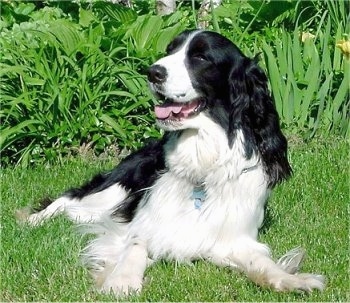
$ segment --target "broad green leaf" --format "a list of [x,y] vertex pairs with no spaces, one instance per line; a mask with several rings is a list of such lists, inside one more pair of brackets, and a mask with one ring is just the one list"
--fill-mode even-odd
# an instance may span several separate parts
[[24,78],[23,76],[23,81],[27,84],[25,85],[41,86],[45,84],[47,82],[44,80],[39,78],[29,77],[25,76]]
[[19,3],[19,5],[14,8],[14,12],[19,15],[28,15],[32,12],[34,11],[35,7],[36,6],[32,3]]
[[102,12],[106,14],[111,18],[121,23],[122,24],[126,24],[131,23],[136,20],[137,15],[135,11],[127,7],[114,3],[112,3],[104,1],[96,1],[98,2],[94,3],[94,7],[99,8]]
[[313,126],[312,128],[310,127],[312,130],[310,137],[313,137],[318,127],[320,126],[322,118],[323,112],[324,114],[326,100],[330,93],[329,91],[331,86],[331,82],[333,77],[333,73],[329,73],[331,74],[327,75],[326,79],[322,85],[317,93],[317,99],[319,100],[317,116]]
[[296,29],[293,34],[293,37],[289,36],[289,43],[291,44],[284,46],[288,48],[290,47],[292,48],[293,60],[290,62],[292,63],[294,72],[302,77],[303,73],[303,65],[301,53],[300,39],[299,36],[299,29]]
[[310,113],[310,105],[312,104],[312,100],[315,98],[320,80],[319,81],[320,69],[320,65],[318,57],[318,55],[315,55],[310,64],[305,77],[309,80],[307,88],[303,97],[303,100],[301,108],[301,120],[302,122],[307,120],[307,118]]
[[38,124],[42,124],[42,122],[37,120],[26,120],[14,126],[5,128],[1,130],[0,135],[0,149],[1,151],[4,147],[3,146],[4,144],[6,148],[6,141],[11,135],[22,132],[25,128],[31,125]]
[[80,31],[77,30],[78,26],[66,20],[62,19],[63,20],[57,20],[50,22],[49,30],[51,34],[55,37],[60,44],[65,53],[69,56],[75,52],[85,40],[84,39]]
[[83,26],[84,27],[88,27],[92,22],[96,20],[96,18],[92,11],[83,9],[81,6],[79,9],[79,24]]
[[184,28],[182,24],[180,23],[179,23],[175,25],[174,26],[163,29],[162,29],[157,37],[155,42],[154,49],[156,53],[164,53],[168,44],[172,41],[173,38],[181,32]]
[[102,114],[102,116],[100,118],[102,121],[106,123],[111,127],[120,135],[123,137],[126,137],[126,133],[125,132],[115,120],[106,114]]
[[2,64],[0,66],[0,77],[4,75],[6,75],[12,73],[21,74],[28,69],[28,67],[16,65],[17,66],[13,66]]
[[263,42],[263,48],[266,58],[268,73],[270,81],[272,92],[275,100],[276,108],[279,114],[282,115],[283,102],[282,95],[283,87],[284,89],[283,81],[280,74],[275,57],[270,46],[264,41]]

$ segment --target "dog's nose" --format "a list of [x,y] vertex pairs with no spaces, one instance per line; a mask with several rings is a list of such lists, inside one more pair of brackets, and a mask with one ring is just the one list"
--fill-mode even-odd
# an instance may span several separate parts
[[167,72],[165,68],[163,66],[159,65],[156,64],[151,66],[148,71],[148,80],[153,83],[160,84],[164,82],[165,82],[167,76]]

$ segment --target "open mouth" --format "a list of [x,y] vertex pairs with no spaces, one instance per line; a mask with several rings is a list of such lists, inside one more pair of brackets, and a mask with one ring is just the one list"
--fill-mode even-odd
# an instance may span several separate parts
[[166,99],[162,105],[157,105],[154,110],[156,118],[160,120],[179,120],[184,119],[195,116],[201,112],[205,106],[205,102],[203,98],[197,98],[185,103],[176,102],[172,100]]

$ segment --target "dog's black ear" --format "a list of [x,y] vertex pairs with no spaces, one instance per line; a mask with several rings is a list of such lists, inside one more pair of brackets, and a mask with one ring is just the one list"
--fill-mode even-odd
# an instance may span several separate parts
[[229,126],[229,144],[232,145],[237,133],[237,130],[241,129],[243,133],[246,156],[250,158],[254,152],[258,152],[262,158],[263,164],[269,177],[269,185],[273,186],[289,176],[291,171],[287,156],[287,142],[280,128],[278,114],[268,88],[267,81],[267,77],[263,70],[259,67],[257,58],[251,59],[245,57],[232,68],[230,76],[230,96],[231,108]]

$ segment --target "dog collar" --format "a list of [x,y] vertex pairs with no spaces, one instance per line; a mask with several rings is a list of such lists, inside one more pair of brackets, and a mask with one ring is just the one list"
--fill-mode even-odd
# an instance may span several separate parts
[[198,186],[194,186],[191,196],[191,200],[192,198],[194,202],[194,205],[195,209],[200,209],[202,205],[206,198],[205,186],[203,185],[196,185]]
[[[195,209],[200,209],[206,198],[205,186],[202,184],[200,185],[198,185],[194,186],[191,196],[191,198],[194,202],[194,205]],[[257,168],[258,166],[258,164],[245,168],[241,171],[241,174],[247,173]]]
[[241,172],[241,174],[249,172],[257,168],[258,166],[258,164],[256,164],[250,167],[244,168]]

